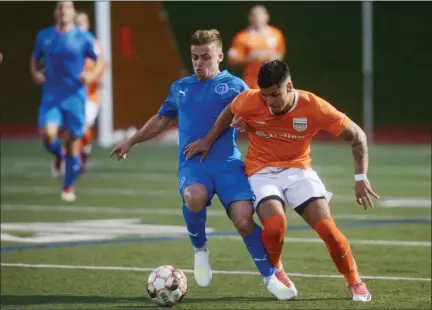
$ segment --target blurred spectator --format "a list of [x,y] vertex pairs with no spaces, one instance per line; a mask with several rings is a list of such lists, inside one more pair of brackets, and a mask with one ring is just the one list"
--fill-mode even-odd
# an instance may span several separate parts
[[259,69],[264,62],[277,59],[282,60],[285,54],[285,38],[280,30],[268,24],[270,18],[267,10],[264,6],[258,5],[251,8],[249,12],[249,26],[245,29],[239,32],[233,39],[232,45],[228,52],[228,60],[231,65],[244,65],[243,79],[250,88],[258,88],[257,81],[257,77]]

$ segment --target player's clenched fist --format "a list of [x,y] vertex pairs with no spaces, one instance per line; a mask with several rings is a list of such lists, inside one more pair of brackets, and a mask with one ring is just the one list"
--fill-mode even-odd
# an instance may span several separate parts
[[115,155],[119,161],[125,159],[126,159],[126,154],[129,152],[133,145],[127,140],[125,141],[120,143],[115,146],[110,154],[110,158],[111,157]]
[[230,126],[237,130],[241,132],[245,132],[247,129],[247,124],[241,116],[235,115],[234,116],[234,117]]

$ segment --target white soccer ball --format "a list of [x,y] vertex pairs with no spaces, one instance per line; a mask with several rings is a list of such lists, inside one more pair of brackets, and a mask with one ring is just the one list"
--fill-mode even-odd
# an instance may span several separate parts
[[181,270],[170,265],[164,265],[166,266],[161,266],[152,271],[148,278],[146,287],[149,296],[152,301],[160,306],[171,307],[178,303],[186,296],[188,289],[186,275]]

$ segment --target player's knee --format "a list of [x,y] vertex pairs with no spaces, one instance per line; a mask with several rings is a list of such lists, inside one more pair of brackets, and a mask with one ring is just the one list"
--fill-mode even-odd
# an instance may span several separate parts
[[56,138],[58,133],[56,128],[53,128],[52,126],[48,126],[46,127],[41,129],[39,133],[41,138],[45,143],[50,144],[55,141]]
[[184,191],[183,197],[186,207],[190,210],[195,212],[199,212],[201,210],[206,206],[208,199],[208,195],[207,190],[204,185],[200,184],[195,184],[188,186]]
[[247,236],[253,233],[254,227],[254,223],[252,217],[248,217],[250,218],[245,218],[237,220],[238,221],[233,222],[237,230],[241,236]]

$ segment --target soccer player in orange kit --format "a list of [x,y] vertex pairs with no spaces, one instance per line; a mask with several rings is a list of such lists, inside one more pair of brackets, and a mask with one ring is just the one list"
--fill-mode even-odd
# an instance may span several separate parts
[[244,65],[244,70],[243,79],[251,89],[259,89],[256,79],[259,69],[264,62],[277,59],[282,60],[285,54],[285,39],[281,31],[275,27],[268,25],[269,19],[269,14],[264,6],[258,5],[251,8],[249,14],[249,27],[239,32],[234,38],[231,46],[228,52],[228,60],[231,65]]
[[[345,115],[323,99],[309,92],[294,89],[288,65],[281,61],[276,60],[265,63],[261,68],[258,75],[259,90],[247,90],[238,95],[230,105],[226,107],[207,136],[190,144],[187,148],[188,159],[202,152],[202,162],[212,144],[233,120],[235,115],[242,118],[247,124],[249,143],[248,151],[245,160],[245,170],[255,197],[254,206],[263,226],[262,239],[270,260],[277,269],[283,270],[281,258],[284,237],[286,230],[285,204],[289,204],[317,233],[325,243],[333,261],[345,280],[354,301],[371,301],[371,295],[359,275],[347,238],[337,227],[331,215],[328,202],[333,194],[328,192],[315,171],[311,168],[310,149],[312,138],[322,129],[351,143],[354,160],[355,182],[355,191],[357,203],[363,205],[365,210],[373,206],[369,194],[379,199],[378,195],[373,191],[366,175],[368,167],[368,150],[366,136],[362,129]],[[285,285],[290,286],[291,280],[286,276]]]
[[[81,154],[82,168],[84,168],[90,154],[92,146],[94,135],[93,128],[100,109],[100,92],[99,85],[105,71],[104,69],[95,81],[86,85],[87,87],[87,99],[85,108],[86,118],[86,126],[84,134],[81,141],[82,145]],[[89,31],[90,25],[88,14],[84,12],[77,12],[75,23],[77,27],[85,31]],[[93,70],[95,63],[91,58],[87,58],[85,63],[84,72],[90,72]],[[100,52],[102,47],[98,41],[96,45]]]

